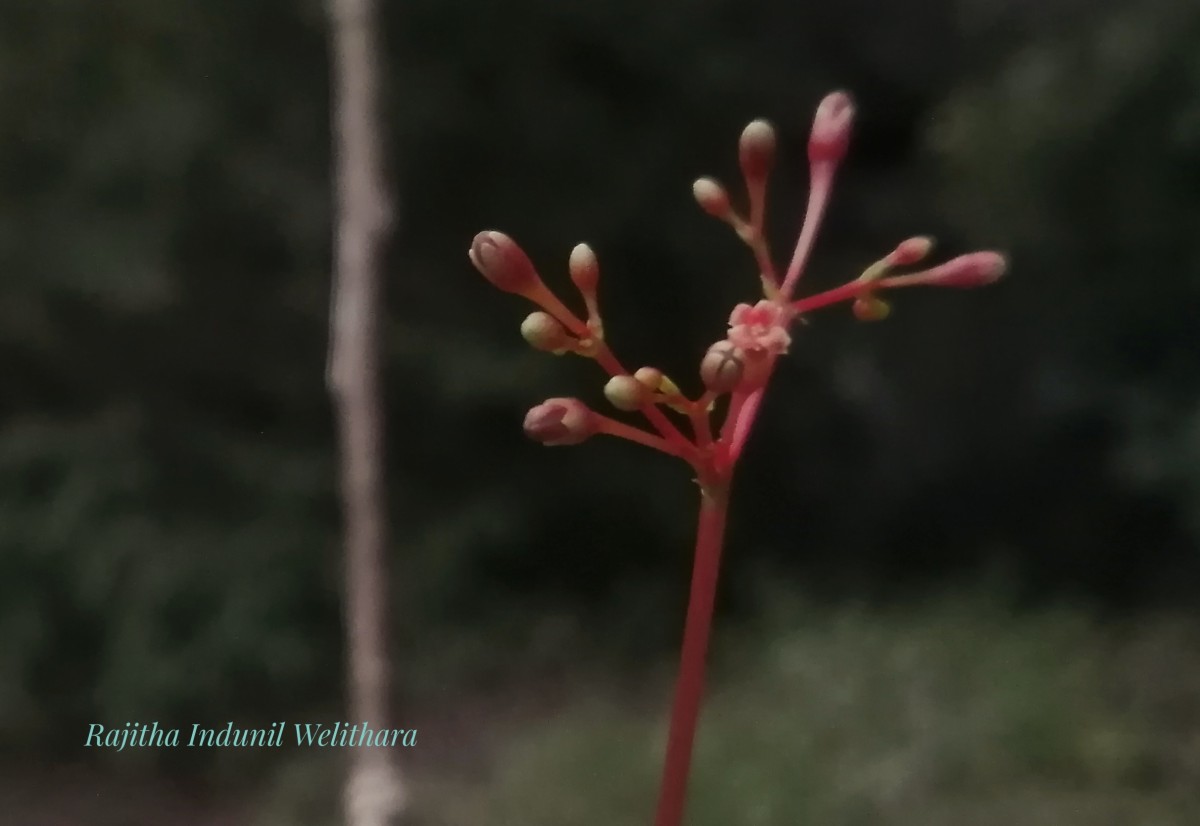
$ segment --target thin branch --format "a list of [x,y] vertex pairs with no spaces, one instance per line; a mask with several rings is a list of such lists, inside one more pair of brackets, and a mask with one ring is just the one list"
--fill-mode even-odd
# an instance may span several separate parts
[[[333,140],[337,217],[328,381],[337,419],[344,528],[345,614],[349,719],[380,730],[389,726],[389,693],[387,525],[383,465],[383,421],[380,352],[381,258],[393,211],[382,171],[379,116],[376,106],[378,50],[375,40],[376,17],[374,0],[329,0],[333,69]],[[403,797],[396,773],[386,749],[355,748],[344,797],[346,826],[387,826],[402,806]]]

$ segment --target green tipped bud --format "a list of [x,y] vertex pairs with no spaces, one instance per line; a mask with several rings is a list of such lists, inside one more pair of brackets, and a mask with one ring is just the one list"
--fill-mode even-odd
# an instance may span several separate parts
[[537,350],[561,354],[569,349],[574,340],[559,321],[546,312],[537,311],[528,315],[521,325],[521,334],[528,343]]
[[659,384],[659,392],[672,397],[683,396],[682,392],[676,383],[668,376],[664,374],[661,378]]
[[604,390],[604,395],[613,406],[620,410],[629,411],[636,410],[649,402],[652,392],[648,387],[633,376],[625,375],[613,376],[606,384]]
[[861,321],[867,322],[882,321],[890,315],[891,307],[888,303],[878,298],[871,296],[857,299],[852,304],[852,310],[856,318]]

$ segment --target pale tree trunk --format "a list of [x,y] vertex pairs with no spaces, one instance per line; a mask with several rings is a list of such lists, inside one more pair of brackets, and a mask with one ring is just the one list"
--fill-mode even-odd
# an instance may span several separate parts
[[[337,419],[344,535],[348,723],[367,723],[372,729],[389,728],[389,680],[387,527],[383,466],[383,418],[380,370],[381,260],[392,211],[382,169],[380,125],[376,99],[380,56],[376,41],[377,16],[374,0],[328,0],[332,40],[333,149],[336,199],[336,256],[333,280],[328,381]],[[345,789],[345,822],[347,826],[389,826],[405,802],[399,775],[389,749],[366,746],[349,749],[350,764]]]

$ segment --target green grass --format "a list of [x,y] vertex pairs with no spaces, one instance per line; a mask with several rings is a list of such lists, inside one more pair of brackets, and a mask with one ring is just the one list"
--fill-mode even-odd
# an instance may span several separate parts
[[[689,826],[999,825],[1044,826],[1195,826],[1200,820],[1200,629],[1184,620],[1148,620],[1126,627],[1102,626],[1070,611],[1014,617],[997,610],[965,603],[883,613],[849,610],[773,622],[774,631],[742,632],[717,639],[715,674],[700,731],[690,799]],[[535,723],[510,726],[484,777],[417,776],[419,823],[479,826],[648,826],[664,740],[669,680],[653,679],[633,698],[597,689]]]

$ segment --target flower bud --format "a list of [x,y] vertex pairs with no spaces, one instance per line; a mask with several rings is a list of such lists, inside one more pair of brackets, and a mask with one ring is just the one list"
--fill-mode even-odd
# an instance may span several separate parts
[[528,437],[548,446],[553,446],[577,444],[592,436],[597,430],[593,412],[577,398],[552,398],[529,410],[524,420],[524,431]]
[[1006,258],[995,252],[987,251],[963,255],[929,271],[930,278],[926,283],[944,287],[969,288],[984,286],[993,283],[1003,276],[1007,268]]
[[739,143],[739,163],[744,176],[748,182],[761,182],[765,180],[774,163],[776,144],[776,132],[769,122],[759,119],[748,124],[742,133]]
[[649,401],[652,391],[633,376],[625,375],[611,377],[604,387],[604,395],[613,406],[620,410],[627,411],[637,410]]
[[526,294],[543,284],[528,256],[508,235],[497,231],[485,231],[476,235],[469,252],[470,260],[481,274],[496,287],[509,293]]
[[808,151],[810,163],[838,163],[847,152],[855,111],[853,101],[846,93],[839,91],[827,95],[818,106],[809,140]]
[[700,364],[700,378],[708,390],[720,394],[731,392],[741,384],[745,372],[746,352],[729,341],[719,341],[710,346]]
[[732,217],[732,209],[728,194],[722,185],[712,178],[703,177],[696,180],[693,185],[693,195],[700,207],[708,214],[723,221],[729,221]]
[[919,262],[925,258],[933,248],[934,242],[932,238],[925,236],[919,236],[907,239],[899,244],[885,259],[889,266],[910,266]]
[[597,288],[600,272],[598,261],[592,249],[586,244],[580,243],[572,250],[569,261],[570,278],[583,295],[594,295]]
[[1003,255],[992,251],[984,251],[963,255],[925,271],[883,279],[880,283],[884,286],[895,287],[920,285],[959,288],[971,288],[989,285],[1002,277],[1007,268],[1007,261]]
[[886,302],[873,296],[855,299],[851,309],[858,320],[866,322],[880,321],[887,318],[891,311],[891,306]]
[[569,348],[574,340],[559,321],[546,312],[537,311],[528,315],[521,325],[521,333],[524,339],[533,347],[538,350],[548,352],[561,352]]
[[645,366],[635,371],[634,378],[646,387],[653,392],[659,392],[661,386],[664,378],[662,371],[656,368]]

